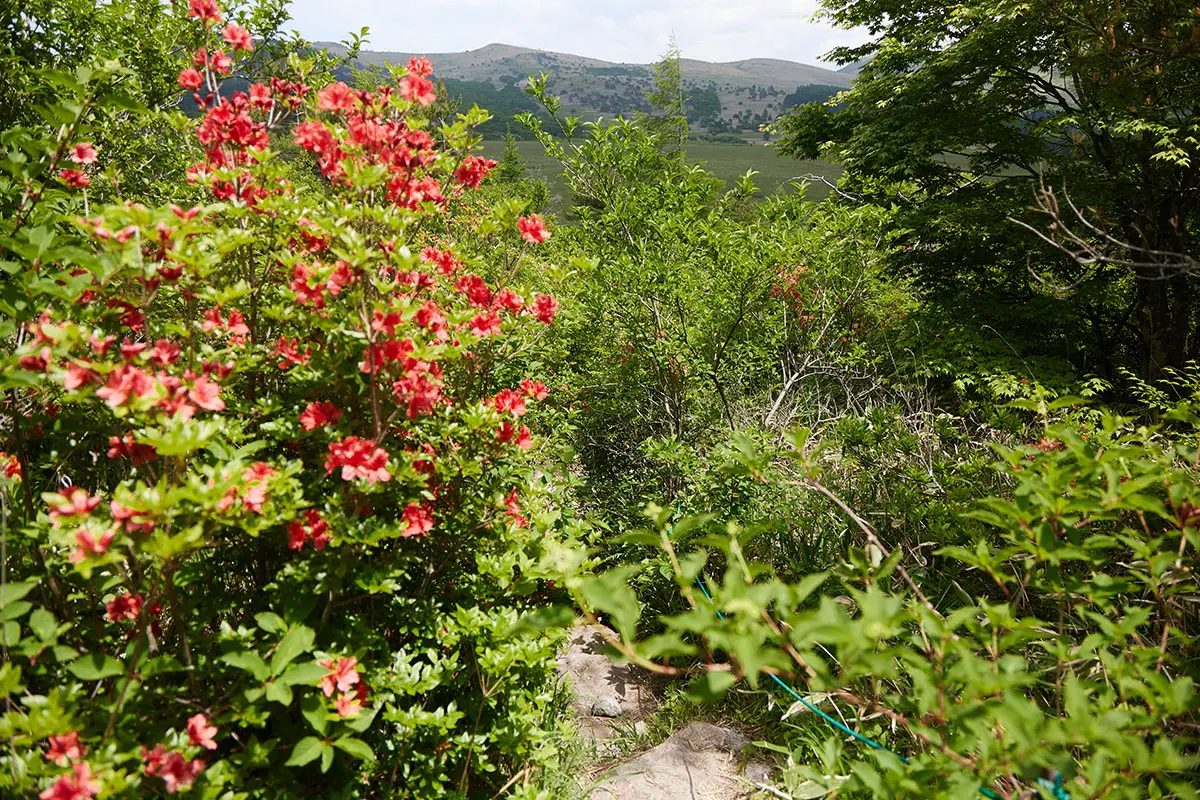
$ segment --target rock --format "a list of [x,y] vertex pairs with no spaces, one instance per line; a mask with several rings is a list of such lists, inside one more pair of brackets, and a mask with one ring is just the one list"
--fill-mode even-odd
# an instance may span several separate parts
[[559,672],[568,682],[574,693],[572,708],[583,734],[598,743],[611,738],[618,729],[634,727],[652,713],[657,704],[658,681],[651,672],[630,664],[616,664],[604,653],[609,637],[618,638],[612,630],[601,624],[576,627],[571,633],[567,649],[559,657]]
[[589,796],[590,800],[737,800],[748,797],[756,791],[755,784],[768,782],[771,768],[755,761],[742,766],[741,753],[748,741],[735,731],[705,723],[695,722],[674,734],[658,746],[627,762],[616,766],[597,782]]

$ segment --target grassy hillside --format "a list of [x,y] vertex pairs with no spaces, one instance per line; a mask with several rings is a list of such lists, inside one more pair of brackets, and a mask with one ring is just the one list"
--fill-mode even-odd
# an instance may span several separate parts
[[[777,155],[774,149],[758,145],[742,145],[711,143],[692,143],[686,148],[690,161],[705,163],[708,169],[728,183],[732,183],[749,169],[758,170],[754,180],[765,195],[794,190],[794,184],[789,185],[789,180],[805,175],[815,175],[836,181],[841,171],[838,166],[818,161],[799,161]],[[564,212],[569,204],[567,188],[558,163],[547,157],[539,144],[531,141],[517,142],[522,156],[527,161],[527,175],[543,180],[549,185],[553,211]],[[829,190],[823,183],[811,182],[807,190],[807,196],[816,200],[825,197]],[[485,141],[484,152],[490,158],[501,159],[503,143],[496,141]]]

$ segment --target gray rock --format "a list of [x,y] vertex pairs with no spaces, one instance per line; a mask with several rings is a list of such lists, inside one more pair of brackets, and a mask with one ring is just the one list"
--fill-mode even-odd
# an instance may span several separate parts
[[615,664],[605,652],[609,636],[615,639],[617,634],[603,625],[579,626],[572,631],[567,648],[559,657],[559,671],[574,691],[572,709],[583,734],[597,742],[611,738],[618,729],[633,727],[652,713],[657,704],[658,681],[652,673],[630,664]]
[[734,730],[695,721],[670,737],[660,745],[627,762],[613,768],[597,782],[589,796],[590,800],[737,800],[748,797],[756,791],[754,783],[765,782],[770,778],[770,769],[767,765],[755,762],[743,765],[740,753],[748,741]]

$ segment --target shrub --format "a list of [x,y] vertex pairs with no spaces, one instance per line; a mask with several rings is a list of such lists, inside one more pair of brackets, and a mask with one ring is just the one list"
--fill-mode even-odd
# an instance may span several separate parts
[[[816,492],[849,521],[856,534],[845,565],[829,571],[782,579],[769,560],[749,557],[758,529],[716,524],[711,514],[671,522],[672,510],[648,509],[655,530],[627,534],[625,541],[662,550],[686,607],[660,618],[648,637],[638,636],[642,605],[628,584],[640,568],[632,563],[571,583],[579,602],[612,620],[623,656],[658,672],[691,677],[697,698],[719,697],[740,681],[787,696],[776,680],[794,685],[797,701],[789,711],[804,734],[793,749],[785,748],[784,788],[796,796],[899,797],[1196,798],[1196,634],[1197,456],[1191,433],[1136,427],[1129,421],[1104,415],[1095,426],[1052,424],[1035,444],[998,448],[997,469],[1014,483],[1011,496],[986,498],[970,514],[990,530],[971,547],[941,547],[944,568],[972,589],[933,594],[907,570],[904,550],[884,544],[874,528],[823,484],[821,446],[802,430],[789,435],[790,447],[739,450],[728,470],[757,482]],[[879,749],[847,739],[813,710],[873,741]]]
[[[188,173],[209,198],[196,207],[89,204],[87,192],[108,180],[88,133],[113,99],[121,68],[52,75],[61,95],[48,112],[51,134],[29,127],[5,132],[2,239],[7,347],[0,376],[5,396],[3,648],[0,784],[5,794],[74,798],[194,790],[208,796],[460,796],[528,791],[513,775],[528,776],[555,754],[548,684],[555,640],[526,617],[576,559],[572,529],[549,506],[532,473],[539,441],[522,422],[547,392],[533,374],[500,386],[496,371],[514,374],[533,331],[552,325],[558,302],[485,281],[445,235],[462,202],[494,164],[468,153],[486,113],[475,109],[438,133],[428,130],[423,110],[432,97],[428,61],[412,60],[396,88],[364,93],[337,83],[313,89],[300,59],[295,73],[223,97],[218,84],[256,44],[210,0],[190,0],[190,12],[203,44],[178,76],[203,111],[194,131],[206,157]],[[542,222],[509,204],[474,225],[513,230],[533,242],[549,235]],[[268,132],[293,126],[290,136],[306,155],[277,159]],[[320,171],[321,180],[293,181],[298,170]]]

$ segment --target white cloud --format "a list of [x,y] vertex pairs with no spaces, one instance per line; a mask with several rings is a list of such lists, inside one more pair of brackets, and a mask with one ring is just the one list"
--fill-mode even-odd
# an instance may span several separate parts
[[382,0],[292,0],[293,26],[310,40],[337,41],[367,25],[371,30],[368,49],[428,53],[470,50],[495,42],[570,53],[614,61],[646,63],[658,59],[673,31],[685,57],[711,61],[730,61],[758,57],[814,63],[833,46],[861,41],[861,35],[832,28],[827,22],[812,20],[818,4],[813,0],[615,0],[606,1],[524,0],[520,3],[491,0],[428,0],[422,4]]

